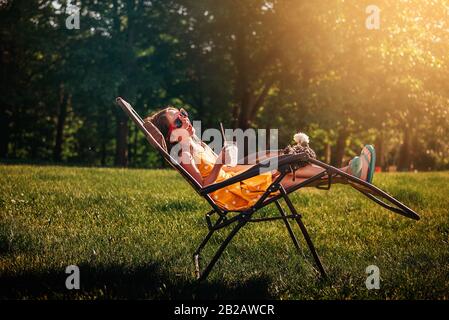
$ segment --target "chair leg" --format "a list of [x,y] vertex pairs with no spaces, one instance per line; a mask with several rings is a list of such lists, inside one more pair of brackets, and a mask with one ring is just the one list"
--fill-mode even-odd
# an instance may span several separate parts
[[[198,247],[194,253],[193,256],[195,266],[195,270],[196,278],[198,279],[200,276],[200,266],[199,262],[200,258],[200,254],[202,250],[210,239],[216,230],[212,229],[211,229],[203,240]],[[216,224],[220,223],[223,219],[221,216],[217,221]]]
[[314,259],[319,271],[321,274],[323,278],[327,278],[327,274],[326,273],[312,241],[305,226],[302,221],[296,210],[283,187],[281,187],[281,192],[283,196],[283,197],[287,204],[292,214],[297,215],[299,216],[295,219],[305,239]]
[[301,254],[303,253],[300,246],[298,241],[296,238],[295,234],[294,234],[289,222],[288,221],[285,217],[286,217],[286,215],[283,209],[277,200],[275,202],[276,207],[277,207],[280,213],[284,218],[283,220],[285,224],[291,238],[294,244],[297,249]]
[[213,234],[216,231],[214,230],[210,230],[204,239],[198,247],[196,251],[195,251],[193,255],[195,267],[195,273],[197,280],[200,276],[200,266],[199,262],[200,258],[200,253],[201,251],[210,239]]
[[313,256],[316,264],[323,278],[327,278],[327,275],[325,270],[318,255],[311,239],[308,233],[306,228],[301,219],[299,217],[295,219],[302,232],[304,237]]
[[229,243],[232,239],[237,233],[247,222],[246,220],[240,220],[221,245],[207,266],[204,270],[200,275],[198,279],[198,281],[202,281],[202,280],[206,279],[213,267],[218,260]]

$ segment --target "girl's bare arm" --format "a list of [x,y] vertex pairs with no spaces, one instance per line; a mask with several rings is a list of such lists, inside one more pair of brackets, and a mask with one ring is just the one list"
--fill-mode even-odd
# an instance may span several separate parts
[[[190,152],[184,150],[181,155],[181,165],[199,184],[203,187],[212,184],[216,180],[223,165],[223,151],[219,156],[214,166],[209,175],[203,178]],[[221,159],[221,161],[218,160]]]

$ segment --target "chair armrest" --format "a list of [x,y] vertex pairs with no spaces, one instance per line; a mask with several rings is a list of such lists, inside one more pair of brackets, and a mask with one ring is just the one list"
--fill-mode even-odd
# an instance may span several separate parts
[[281,155],[268,158],[261,161],[250,168],[239,174],[230,178],[217,183],[212,184],[202,188],[199,191],[200,195],[205,195],[228,186],[233,184],[250,178],[259,175],[261,169],[270,167],[270,161],[277,161],[277,170],[281,172],[289,169],[289,165],[299,161],[306,161],[310,158],[305,154],[293,154]]
[[271,157],[280,156],[282,151],[283,150],[274,149],[276,150],[265,150],[250,154],[240,160],[239,161],[243,164],[256,164],[263,160]]

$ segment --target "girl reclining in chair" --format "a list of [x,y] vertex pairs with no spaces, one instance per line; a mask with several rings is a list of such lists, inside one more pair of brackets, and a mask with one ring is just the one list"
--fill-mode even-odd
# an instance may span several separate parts
[[[203,142],[196,136],[187,113],[184,109],[177,109],[173,107],[168,107],[144,119],[144,122],[151,122],[163,135],[169,152],[174,145],[178,142],[181,146],[177,161],[202,187],[227,179],[248,169],[251,165],[238,165],[234,167],[224,166],[226,150],[225,146],[217,156],[208,145]],[[210,195],[219,206],[229,211],[238,210],[243,210],[255,204],[264,192],[280,173],[276,170],[272,170],[212,192]],[[360,157],[355,157],[350,161],[348,166],[341,168],[341,170],[371,183],[374,171],[375,153],[374,149],[370,144],[362,149]],[[308,163],[294,172],[286,175],[281,181],[282,186],[287,189],[296,185],[311,177],[321,173],[325,169]],[[278,155],[277,151],[267,155],[268,157]]]

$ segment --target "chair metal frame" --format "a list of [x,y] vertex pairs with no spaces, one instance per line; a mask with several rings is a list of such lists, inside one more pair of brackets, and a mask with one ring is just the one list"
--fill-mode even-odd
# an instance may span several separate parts
[[[302,254],[301,247],[288,220],[294,220],[298,226],[314,259],[316,268],[324,279],[328,277],[319,256],[299,213],[289,198],[289,194],[303,187],[315,187],[320,189],[329,190],[334,180],[345,182],[367,197],[383,207],[393,212],[415,220],[420,220],[419,215],[411,209],[381,189],[369,183],[330,165],[309,157],[305,154],[298,154],[280,155],[273,157],[268,157],[259,161],[251,167],[243,172],[226,180],[203,187],[174,159],[167,152],[156,140],[145,127],[142,119],[129,103],[118,96],[117,103],[143,132],[148,141],[159,151],[167,162],[181,174],[200,196],[206,199],[212,208],[205,216],[208,233],[193,254],[196,278],[200,281],[206,279],[214,266],[232,239],[247,223],[283,220],[290,237],[297,250]],[[281,173],[271,184],[254,205],[247,209],[239,211],[232,210],[228,211],[218,206],[210,197],[210,193],[230,185],[258,175],[266,168],[269,168],[273,160],[277,161],[277,170]],[[305,162],[321,167],[324,171],[311,177],[304,181],[286,189],[280,183],[284,177],[292,171],[292,165],[300,161]],[[201,271],[200,264],[201,252],[216,231],[229,226],[234,226],[211,259],[203,271]],[[256,211],[272,203],[274,203],[280,214],[279,216],[254,218]],[[286,213],[279,202],[280,198],[284,200],[290,212]]]

